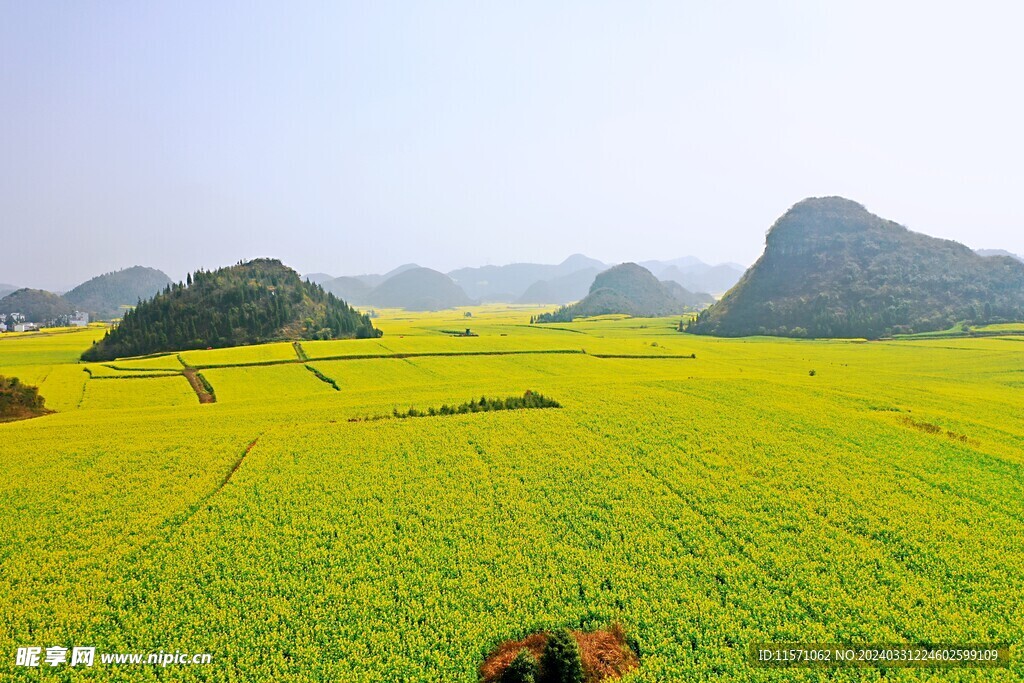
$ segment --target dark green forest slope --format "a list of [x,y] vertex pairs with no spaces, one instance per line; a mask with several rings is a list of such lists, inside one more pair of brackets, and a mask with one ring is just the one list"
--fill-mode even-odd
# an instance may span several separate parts
[[858,203],[838,197],[806,199],[794,206],[768,230],[765,252],[721,301],[701,313],[687,331],[723,336],[770,335],[801,337],[852,337],[875,338],[896,334],[926,332],[949,328],[957,322],[984,323],[1023,319],[1024,315],[1024,264],[1005,256],[982,257],[960,243],[926,236],[874,215]]

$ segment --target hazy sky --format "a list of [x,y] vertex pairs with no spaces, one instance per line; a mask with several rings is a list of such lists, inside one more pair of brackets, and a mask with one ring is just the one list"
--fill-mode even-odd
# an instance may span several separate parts
[[840,194],[923,233],[1024,253],[1023,4],[912,2],[521,2],[57,2],[0,0],[0,283],[63,289],[101,272],[139,264],[161,268],[177,280],[196,267],[214,267],[257,256],[277,256],[301,272],[376,273],[410,261],[439,269],[518,261],[558,262],[574,251],[612,262],[695,255],[705,260],[750,263],[761,253],[765,229],[792,204],[807,196]]

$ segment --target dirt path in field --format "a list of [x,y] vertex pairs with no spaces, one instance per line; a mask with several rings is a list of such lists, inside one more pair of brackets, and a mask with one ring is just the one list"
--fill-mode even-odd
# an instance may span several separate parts
[[183,373],[195,392],[201,404],[207,404],[216,402],[215,396],[207,390],[197,370],[193,368],[185,368]]

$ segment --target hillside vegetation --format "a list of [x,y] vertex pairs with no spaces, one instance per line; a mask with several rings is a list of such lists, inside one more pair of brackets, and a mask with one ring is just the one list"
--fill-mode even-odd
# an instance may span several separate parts
[[685,310],[713,301],[710,295],[691,293],[676,282],[661,282],[648,270],[634,263],[623,263],[598,274],[590,288],[589,294],[577,303],[565,306],[552,313],[546,313],[534,318],[537,323],[567,322],[579,317],[587,317],[612,314],[625,314],[633,316],[652,317],[677,314]]
[[151,300],[143,302],[126,314],[120,324],[81,356],[84,360],[95,361],[166,351],[243,345],[278,339],[317,339],[362,338],[381,336],[368,318],[316,285],[302,281],[297,273],[276,260],[259,259],[210,272],[199,271],[189,276],[187,284],[170,285]]
[[1024,318],[1024,265],[1009,256],[980,256],[962,244],[923,235],[869,213],[863,206],[841,197],[806,199],[790,209],[768,232],[764,254],[720,302],[703,312],[688,329],[693,332],[723,336],[769,335],[803,337],[877,337],[948,329],[959,320],[976,324],[1017,320]]
[[148,299],[172,283],[172,280],[160,270],[139,266],[129,268],[104,274],[93,278],[79,285],[65,294],[64,299],[78,310],[86,312],[98,319],[109,319],[122,316],[124,306],[133,306],[140,301]]
[[23,288],[7,295],[0,300],[0,314],[21,313],[27,321],[45,324],[53,324],[61,318],[73,314],[74,307],[59,295],[44,290]]

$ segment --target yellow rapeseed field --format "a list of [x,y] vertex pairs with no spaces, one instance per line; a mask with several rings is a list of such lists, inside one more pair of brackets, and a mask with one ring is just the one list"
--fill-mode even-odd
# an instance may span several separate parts
[[[251,681],[477,681],[477,667],[496,643],[541,629],[622,624],[641,648],[641,666],[624,681],[880,681],[880,669],[761,670],[747,664],[747,646],[764,641],[863,643],[1007,642],[1014,645],[1010,670],[889,669],[884,680],[1004,681],[1024,679],[1024,339],[1008,329],[986,337],[905,339],[875,342],[705,338],[678,333],[679,319],[605,318],[531,327],[532,308],[489,306],[426,314],[380,310],[381,339],[273,344],[81,365],[76,358],[103,330],[0,337],[0,373],[37,385],[55,414],[0,426],[0,680]],[[28,669],[13,666],[16,648],[82,645],[106,652],[209,652],[210,666]],[[520,396],[529,389],[557,400],[563,407],[400,419],[366,419],[488,397]],[[197,372],[212,387],[217,402],[201,405],[184,372]]]

